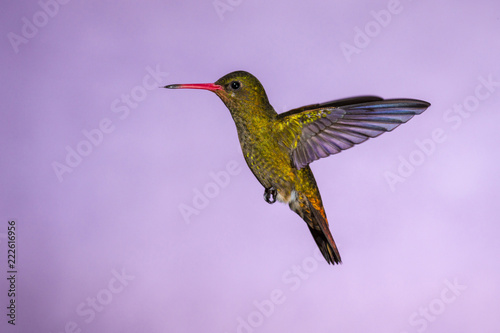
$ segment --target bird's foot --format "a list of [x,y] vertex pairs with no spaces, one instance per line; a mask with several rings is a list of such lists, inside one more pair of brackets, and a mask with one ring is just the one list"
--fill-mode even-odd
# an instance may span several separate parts
[[277,194],[277,189],[272,186],[268,188],[265,188],[264,197],[265,201],[270,204],[272,204],[276,202]]

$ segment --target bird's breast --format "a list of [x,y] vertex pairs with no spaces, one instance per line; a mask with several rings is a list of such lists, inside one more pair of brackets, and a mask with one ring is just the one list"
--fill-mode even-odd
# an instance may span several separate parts
[[280,142],[273,131],[265,128],[259,128],[256,132],[249,133],[249,131],[238,131],[241,146],[246,162],[253,173],[262,185],[267,188],[274,186],[278,191],[278,200],[288,202],[289,197],[293,188],[293,184],[295,177],[295,170],[292,166],[290,156],[286,149]]

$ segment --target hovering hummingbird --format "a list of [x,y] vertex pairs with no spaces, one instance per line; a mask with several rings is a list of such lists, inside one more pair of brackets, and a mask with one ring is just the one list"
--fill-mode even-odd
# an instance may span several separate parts
[[242,151],[247,164],[257,179],[264,186],[264,200],[271,204],[277,200],[286,204],[306,222],[315,241],[327,262],[331,264],[341,264],[341,257],[330,231],[327,218],[316,182],[309,165],[313,161],[334,154],[391,130],[411,119],[415,115],[421,113],[431,105],[427,102],[413,99],[384,99],[374,96],[361,96],[308,105],[278,114],[271,105],[263,87],[256,77],[246,71],[235,71],[224,76],[214,83],[198,84],[174,84],[163,87],[171,89],[202,89],[214,92],[224,103],[229,110],[235,123]]

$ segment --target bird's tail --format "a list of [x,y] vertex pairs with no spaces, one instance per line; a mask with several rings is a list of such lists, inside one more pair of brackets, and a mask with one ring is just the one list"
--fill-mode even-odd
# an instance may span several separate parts
[[309,197],[302,193],[297,193],[296,191],[294,198],[289,202],[290,208],[300,216],[306,222],[315,241],[321,252],[329,264],[341,264],[341,258],[334,240],[329,229],[327,218],[320,198],[316,197]]

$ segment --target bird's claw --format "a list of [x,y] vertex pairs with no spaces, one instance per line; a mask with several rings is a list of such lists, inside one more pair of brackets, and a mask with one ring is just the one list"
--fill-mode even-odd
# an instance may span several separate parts
[[272,204],[276,202],[277,192],[276,188],[275,188],[272,186],[268,188],[265,188],[264,197],[265,201],[270,204]]

